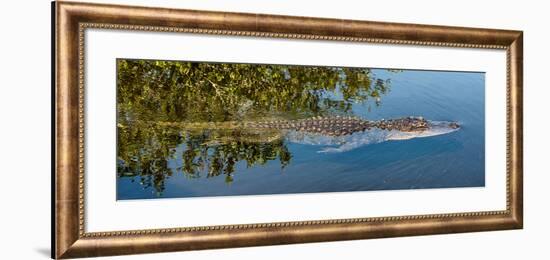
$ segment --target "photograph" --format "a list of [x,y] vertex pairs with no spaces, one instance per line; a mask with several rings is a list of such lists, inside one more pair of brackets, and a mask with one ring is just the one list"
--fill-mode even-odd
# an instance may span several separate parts
[[[56,259],[126,255],[384,238],[372,250],[410,258],[412,248],[422,248],[430,238],[404,240],[400,237],[524,229],[523,146],[524,28],[520,24],[477,16],[484,21],[432,19],[437,5],[409,8],[399,20],[390,19],[398,13],[376,16],[384,2],[369,4],[368,8],[326,4],[327,12],[347,7],[341,14],[316,13],[309,3],[296,2],[298,12],[279,12],[277,8],[250,9],[204,8],[183,3],[173,6],[155,3],[138,5],[57,1],[50,4],[50,52],[51,102],[50,249],[40,251]],[[21,152],[11,151],[23,160],[16,172],[29,163],[29,154],[41,139],[27,133],[26,138],[13,138]],[[496,14],[486,7],[458,5],[450,12],[445,9],[445,16],[476,12]],[[19,76],[13,87],[31,79],[27,59],[14,59],[22,65],[5,63],[30,76]],[[442,248],[439,236],[436,244],[429,242],[439,257],[457,246],[455,241]],[[474,238],[467,247],[489,252],[487,245]],[[34,102],[28,90],[26,100],[11,109]],[[31,123],[42,116],[26,116],[20,118]],[[528,21],[517,17],[505,15],[506,21]],[[417,20],[410,20],[412,10],[419,11]],[[496,243],[507,248],[515,243]],[[500,231],[491,241],[506,234]],[[539,57],[531,51],[530,61]],[[35,181],[35,187],[49,182]],[[517,5],[506,10],[522,9]],[[17,127],[21,131],[34,128]]]
[[376,259],[421,260],[530,259],[530,255],[549,260],[550,207],[549,138],[550,89],[548,83],[550,6],[543,1],[518,1],[500,4],[473,0],[451,2],[391,0],[383,1],[225,0],[24,0],[3,2],[2,15],[2,75],[0,160],[3,168],[1,239],[0,259],[201,260],[353,260]]
[[116,62],[117,114],[117,200],[167,198],[365,191],[440,188],[485,187],[485,73],[474,71],[447,71],[381,68],[316,66],[132,59],[119,57]]

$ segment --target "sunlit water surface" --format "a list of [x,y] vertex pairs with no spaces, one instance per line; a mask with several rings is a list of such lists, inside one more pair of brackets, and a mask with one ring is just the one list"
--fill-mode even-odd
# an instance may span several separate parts
[[391,78],[391,91],[381,98],[381,103],[378,107],[372,102],[354,104],[353,113],[357,116],[371,120],[387,119],[408,116],[420,116],[433,121],[457,121],[461,126],[460,130],[418,138],[396,134],[391,136],[385,131],[372,130],[368,133],[358,133],[347,137],[343,145],[329,138],[305,136],[295,132],[288,132],[284,140],[292,157],[289,164],[282,168],[279,159],[269,160],[263,165],[248,167],[244,161],[237,162],[230,182],[224,174],[207,178],[203,175],[192,179],[181,173],[182,161],[181,155],[185,148],[185,144],[177,145],[174,158],[168,158],[168,165],[175,174],[164,179],[164,190],[159,192],[153,188],[141,185],[138,177],[126,178],[117,178],[117,199],[175,198],[180,197],[243,195],[387,190],[406,189],[471,187],[484,186],[484,130],[484,73],[458,72],[415,71],[405,70],[396,74],[375,68],[374,74],[381,78]]

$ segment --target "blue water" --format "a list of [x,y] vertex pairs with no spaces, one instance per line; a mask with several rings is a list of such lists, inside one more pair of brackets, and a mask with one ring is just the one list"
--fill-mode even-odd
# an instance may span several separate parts
[[[232,183],[226,183],[224,174],[211,178],[190,178],[182,174],[174,174],[165,180],[165,190],[160,194],[150,188],[143,188],[137,180],[130,178],[117,178],[117,199],[167,198],[207,196],[246,195],[318,192],[334,192],[434,188],[480,187],[485,185],[485,152],[484,141],[485,133],[484,106],[485,92],[484,87],[485,73],[469,72],[417,71],[407,70],[396,73],[376,69],[372,71],[380,78],[391,79],[391,91],[382,97],[378,107],[372,102],[354,105],[353,110],[355,115],[372,120],[396,118],[407,116],[422,116],[427,119],[437,121],[458,121],[461,126],[460,130],[442,135],[406,140],[388,141],[366,145],[349,151],[338,153],[319,153],[322,147],[288,142],[288,147],[293,156],[289,165],[282,169],[279,160],[269,161],[265,164],[248,168],[245,162],[237,162]],[[167,163],[177,173],[176,168],[182,165],[181,155],[176,157]],[[176,148],[176,155],[185,148],[181,145]]]

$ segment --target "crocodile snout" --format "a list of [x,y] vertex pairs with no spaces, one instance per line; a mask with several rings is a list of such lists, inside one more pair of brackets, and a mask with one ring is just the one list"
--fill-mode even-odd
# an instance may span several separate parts
[[451,122],[450,124],[449,122],[449,127],[453,129],[457,129],[461,127],[460,126],[459,124],[455,122]]

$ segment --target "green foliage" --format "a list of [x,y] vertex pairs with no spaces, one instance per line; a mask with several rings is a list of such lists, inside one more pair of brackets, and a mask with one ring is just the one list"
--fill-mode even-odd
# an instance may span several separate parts
[[[227,183],[233,182],[231,176],[235,171],[236,162],[245,161],[248,167],[264,164],[272,160],[278,160],[283,168],[289,164],[292,156],[281,139],[267,143],[257,143],[249,142],[246,138],[236,139],[223,143],[211,143],[212,140],[221,139],[225,136],[239,136],[248,135],[249,133],[239,133],[240,129],[227,132],[216,130],[210,130],[198,132],[185,132],[173,127],[160,126],[153,123],[147,123],[136,121],[124,126],[119,125],[117,133],[118,137],[118,160],[117,171],[119,177],[139,178],[141,185],[145,188],[153,187],[157,192],[162,192],[164,188],[164,180],[168,177],[173,175],[174,171],[183,173],[190,178],[199,178],[203,173],[207,179],[225,174]],[[181,160],[180,164],[173,168],[169,167],[168,161],[176,159]]]
[[[282,167],[289,165],[292,156],[281,138],[262,142],[262,138],[271,133],[252,133],[238,130],[216,131],[208,130],[191,132],[171,127],[156,125],[154,121],[185,122],[216,122],[260,119],[273,117],[291,119],[338,114],[351,114],[353,104],[374,98],[375,105],[379,104],[381,96],[389,91],[389,81],[376,78],[369,68],[320,67],[304,66],[212,63],[118,59],[117,64],[118,177],[138,178],[145,188],[153,187],[159,193],[163,191],[165,179],[176,173],[182,173],[192,179],[203,175],[208,178],[225,175],[225,181],[231,183],[237,162],[244,161],[249,168],[278,159]],[[181,165],[169,168],[168,161],[181,158]]]

